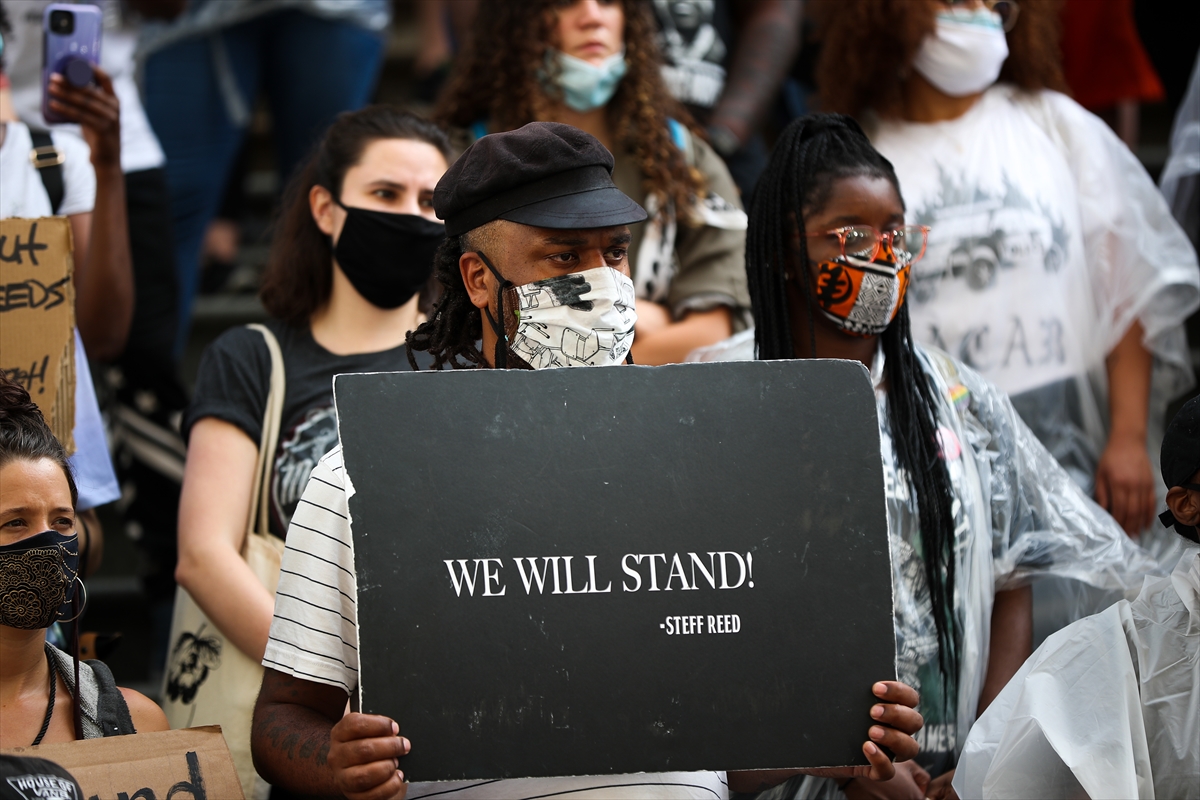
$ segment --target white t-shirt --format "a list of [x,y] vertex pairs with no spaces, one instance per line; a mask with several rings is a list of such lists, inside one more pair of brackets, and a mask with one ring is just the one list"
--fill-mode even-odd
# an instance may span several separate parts
[[[101,8],[103,19],[100,66],[110,75],[121,110],[121,168],[126,173],[162,167],[165,163],[165,156],[144,112],[135,78],[134,55],[138,40],[137,27],[123,18],[119,0],[88,0]],[[19,118],[36,129],[47,129],[42,113],[42,29],[43,11],[53,0],[9,0],[6,4],[14,31],[5,37],[6,71],[11,82],[14,108]],[[55,125],[54,131],[68,131],[79,137],[79,127],[75,125]]]
[[[288,529],[273,620],[263,662],[264,666],[310,681],[340,687],[351,695],[358,687],[358,645],[356,583],[353,546],[340,445],[324,456],[314,469]],[[566,795],[572,798],[644,798],[721,800],[729,795],[724,772],[673,773],[430,783],[412,783],[408,790],[408,798],[435,796],[460,800],[490,798],[514,800]]]
[[[19,122],[4,123],[5,134],[3,143],[0,147],[0,175],[4,176],[0,191],[0,218],[21,217],[31,218],[52,216],[50,201],[40,175],[29,158],[33,145],[28,126]],[[52,135],[53,141],[65,158],[62,168],[63,172],[64,194],[58,214],[66,216],[91,212],[94,206],[96,183],[88,146],[80,138],[56,130]]]

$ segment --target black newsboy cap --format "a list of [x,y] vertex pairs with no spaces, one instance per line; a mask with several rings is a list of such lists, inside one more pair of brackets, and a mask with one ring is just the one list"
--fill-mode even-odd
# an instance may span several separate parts
[[535,122],[513,131],[485,135],[472,144],[439,180],[434,195],[434,207],[438,217],[445,222],[448,236],[457,236],[497,219],[551,229],[581,229],[607,227],[644,221],[648,217],[644,209],[617,188],[611,178],[614,163],[612,155],[595,137],[570,125],[549,122]]

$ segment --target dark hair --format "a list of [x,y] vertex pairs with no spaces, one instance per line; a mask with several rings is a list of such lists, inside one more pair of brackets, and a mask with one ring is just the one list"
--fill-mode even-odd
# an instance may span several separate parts
[[[938,0],[817,0],[809,4],[822,45],[816,72],[821,110],[858,115],[870,108],[887,115],[898,115],[903,96],[901,89],[925,37],[935,31]],[[1009,52],[998,80],[1029,90],[1051,89],[1068,93],[1062,66],[1060,39],[1061,0],[1019,0],[1020,11],[1014,28],[1006,34]]]
[[[755,338],[759,360],[796,358],[786,286],[792,235],[799,232],[799,245],[793,256],[800,275],[809,276],[804,214],[822,210],[837,179],[863,175],[889,180],[900,196],[899,183],[892,165],[873,148],[858,124],[848,116],[818,113],[795,121],[783,131],[752,198],[747,236],[746,265],[756,327]],[[948,471],[939,449],[935,391],[915,352],[906,302],[881,337],[888,387],[888,408],[899,467],[905,470],[915,493],[919,515],[921,547],[939,644],[939,668],[944,676],[958,676],[958,624],[953,602],[956,578],[951,486]],[[808,305],[809,334],[815,357],[814,316],[811,281],[801,280]]]
[[46,422],[40,409],[32,401],[27,389],[0,372],[0,469],[16,459],[32,461],[47,459],[58,465],[63,472],[68,484],[73,509],[78,503],[78,492],[65,450]]
[[[557,99],[545,89],[540,75],[547,70],[545,54],[552,40],[555,0],[480,2],[469,45],[462,50],[434,118],[445,124],[466,127],[485,120],[494,131],[514,130],[532,121],[547,119],[551,104]],[[688,164],[671,137],[668,120],[673,119],[690,128],[701,139],[705,135],[685,107],[671,95],[663,81],[653,13],[647,0],[622,0],[625,18],[624,39],[628,69],[606,109],[613,134],[620,146],[631,152],[644,179],[643,190],[662,201],[673,200],[677,209],[688,209],[694,197],[703,193],[703,176]],[[680,221],[686,225],[693,217],[681,212]]]
[[369,144],[380,139],[408,139],[427,143],[439,150],[449,163],[452,159],[451,145],[444,131],[432,122],[392,106],[378,105],[339,114],[285,189],[259,294],[264,306],[270,315],[294,325],[307,325],[312,315],[328,301],[332,286],[332,246],[329,238],[317,226],[310,209],[309,194],[312,186],[321,185],[339,198],[346,172],[358,163]]
[[462,254],[477,249],[469,240],[480,228],[465,234],[446,238],[436,253],[434,276],[441,288],[441,298],[426,321],[406,335],[406,350],[410,366],[415,370],[419,369],[413,351],[427,351],[435,358],[430,369],[442,370],[447,363],[453,368],[486,367],[487,363],[477,345],[482,335],[482,314],[472,303],[462,279],[459,263]]

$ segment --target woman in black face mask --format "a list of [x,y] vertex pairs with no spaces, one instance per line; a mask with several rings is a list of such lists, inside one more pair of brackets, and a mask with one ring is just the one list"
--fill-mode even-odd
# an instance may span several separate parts
[[[276,446],[264,455],[272,461],[263,490],[267,494],[269,531],[279,548],[312,466],[337,442],[331,379],[338,373],[408,370],[404,338],[422,319],[420,305],[444,231],[431,206],[435,184],[447,168],[451,145],[440,128],[407,112],[377,105],[338,117],[286,191],[259,297],[272,318],[265,327],[279,345],[285,385]],[[180,507],[178,581],[211,622],[202,632],[181,622],[178,602],[168,655],[165,708],[173,724],[207,724],[204,678],[194,667],[198,641],[221,663],[239,651],[254,665],[261,663],[272,615],[273,596],[243,557],[248,517],[261,506],[252,495],[272,376],[272,357],[263,331],[241,327],[228,330],[204,352],[193,399],[181,425],[189,446]],[[238,762],[238,742],[230,741]]]
[[46,642],[47,628],[58,620],[78,616],[82,606],[78,593],[79,552],[75,508],[77,494],[64,451],[25,389],[0,374],[0,710],[0,749],[168,729],[162,711],[150,700],[135,691],[116,687],[108,668],[99,661],[82,662]]

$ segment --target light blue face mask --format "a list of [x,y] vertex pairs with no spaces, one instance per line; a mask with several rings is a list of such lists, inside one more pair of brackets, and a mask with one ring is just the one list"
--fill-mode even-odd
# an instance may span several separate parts
[[614,94],[627,69],[624,49],[596,65],[550,48],[546,55],[547,70],[540,72],[543,82],[547,81],[552,67],[557,67],[557,85],[562,90],[566,106],[580,112],[587,112],[606,105]]

